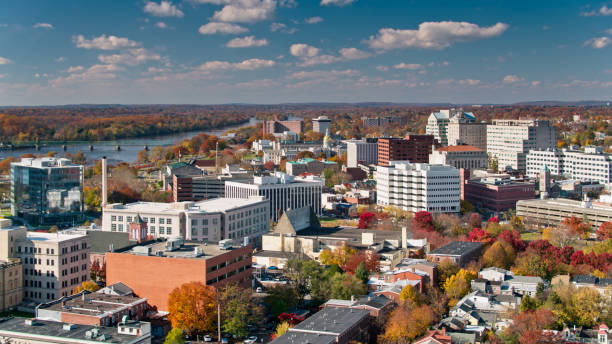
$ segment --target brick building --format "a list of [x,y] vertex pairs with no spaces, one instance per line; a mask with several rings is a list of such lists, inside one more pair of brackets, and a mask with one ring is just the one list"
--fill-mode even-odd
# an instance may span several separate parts
[[476,259],[481,255],[482,243],[477,242],[455,241],[438,248],[428,253],[426,259],[431,262],[440,263],[445,260],[450,260],[461,267],[466,266],[471,261]]
[[434,139],[433,135],[408,135],[404,138],[378,138],[378,165],[384,166],[388,166],[390,161],[409,161],[413,163],[428,163],[429,159],[429,154],[431,154],[434,143]]
[[22,264],[20,259],[16,258],[8,258],[0,263],[0,312],[4,312],[13,308],[22,302],[23,296],[23,283]]
[[250,245],[228,249],[224,249],[218,245],[195,242],[183,242],[179,239],[147,245],[137,246],[126,252],[107,253],[107,284],[121,282],[131,287],[136,295],[146,298],[151,306],[155,306],[160,310],[168,310],[168,296],[176,288],[188,282],[200,282],[208,285],[219,286],[229,282],[235,282],[249,287],[252,276],[251,264],[252,260],[252,249]]
[[502,212],[511,209],[515,209],[517,201],[522,200],[533,199],[535,196],[535,183],[517,181],[506,178],[483,178],[479,179],[469,179],[465,181],[463,186],[464,192],[463,199],[468,201],[480,209],[485,209],[492,212]]
[[287,131],[293,132],[299,134],[303,132],[303,120],[287,120],[283,121],[273,120],[263,122],[264,134],[281,134]]

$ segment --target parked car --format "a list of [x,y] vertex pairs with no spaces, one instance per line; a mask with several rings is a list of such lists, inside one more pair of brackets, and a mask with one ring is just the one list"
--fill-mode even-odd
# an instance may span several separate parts
[[224,344],[228,344],[229,342],[228,338],[222,338],[221,343]]
[[261,287],[257,287],[256,290],[257,293],[262,293],[263,291],[263,289]]
[[242,343],[247,344],[254,344],[256,343],[258,338],[255,336],[251,336]]
[[204,342],[212,342],[212,337],[209,335],[205,335],[203,338]]

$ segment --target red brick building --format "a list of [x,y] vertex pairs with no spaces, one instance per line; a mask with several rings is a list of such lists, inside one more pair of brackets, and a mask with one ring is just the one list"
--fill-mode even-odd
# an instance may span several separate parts
[[390,161],[409,161],[413,163],[428,163],[429,159],[429,155],[432,151],[432,147],[435,141],[433,135],[407,135],[406,138],[378,138],[378,164],[382,166],[388,166]]
[[303,132],[303,121],[299,120],[287,120],[283,121],[273,120],[268,121],[264,121],[263,125],[264,134],[273,134],[278,133],[280,134],[286,131],[290,131],[299,134]]
[[478,208],[486,209],[492,212],[502,212],[511,209],[515,209],[517,201],[531,199],[535,198],[535,183],[516,181],[510,179],[492,178],[483,178],[479,179],[465,180],[462,184],[463,193],[461,198],[468,201]]
[[224,250],[217,245],[197,243],[185,243],[179,247],[172,250],[168,249],[166,244],[171,242],[161,242],[152,245],[138,246],[127,252],[119,253],[107,253],[106,261],[107,284],[121,282],[133,289],[135,295],[147,298],[151,306],[155,306],[160,310],[168,310],[168,296],[176,288],[187,282],[200,282],[207,285],[218,286],[230,282],[235,282],[246,286],[250,286],[252,275],[251,263],[252,259],[252,249],[251,245]]

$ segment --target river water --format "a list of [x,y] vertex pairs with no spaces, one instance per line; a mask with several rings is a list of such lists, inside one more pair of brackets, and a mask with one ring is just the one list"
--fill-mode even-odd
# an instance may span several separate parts
[[[80,150],[84,153],[89,163],[104,156],[108,157],[109,163],[126,162],[135,162],[139,151],[143,150],[146,145],[150,149],[156,146],[169,146],[202,133],[219,136],[228,130],[254,125],[258,122],[256,119],[252,118],[248,122],[238,125],[224,127],[207,130],[188,131],[166,135],[135,138],[129,138],[110,141],[91,142],[94,147],[90,152],[90,143],[66,144],[66,150],[64,151],[62,145],[52,145],[42,146],[37,150],[33,148],[18,149],[10,151],[0,151],[0,160],[10,156],[20,157],[22,155],[27,153],[44,155],[48,152],[52,151],[57,152],[56,157],[63,157],[66,152],[73,154]],[[119,145],[121,149],[118,152],[115,147]]]

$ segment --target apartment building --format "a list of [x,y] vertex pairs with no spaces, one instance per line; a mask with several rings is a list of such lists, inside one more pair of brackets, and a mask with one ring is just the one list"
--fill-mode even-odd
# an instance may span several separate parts
[[330,117],[324,116],[319,116],[319,117],[312,119],[313,131],[315,132],[322,133],[326,133],[331,130],[331,119],[328,118]]
[[81,232],[73,230],[67,230],[56,233],[30,232],[23,227],[7,225],[7,221],[0,221],[0,242],[2,246],[0,259],[19,258],[23,265],[23,287],[25,300],[40,303],[47,302],[65,296],[71,295],[73,290],[83,282],[89,279],[89,247],[86,235]]
[[170,203],[148,202],[138,202],[126,204],[110,204],[103,209],[102,222],[102,230],[113,232],[127,232],[130,224],[135,223],[138,217],[145,222],[149,237],[153,239],[179,237],[188,240],[196,240],[217,242],[224,239],[245,240],[258,241],[260,236],[269,230],[269,202],[261,197],[247,197],[243,198],[218,198],[196,202],[180,202]]
[[247,198],[253,196],[261,196],[270,201],[269,213],[272,220],[276,223],[283,213],[288,209],[293,209],[306,206],[310,206],[317,215],[321,215],[321,195],[324,184],[324,180],[315,176],[299,177],[294,177],[281,172],[277,172],[272,175],[266,176],[255,176],[252,181],[244,182],[226,182],[226,188],[225,192],[227,197],[236,198]]
[[369,127],[384,126],[390,124],[395,123],[399,125],[402,125],[402,121],[400,117],[393,116],[381,117],[380,116],[376,117],[371,117],[365,116],[361,118],[364,127]]
[[389,166],[379,166],[375,174],[377,195],[377,204],[383,206],[395,206],[407,211],[423,211],[451,213],[460,212],[460,179],[459,170],[451,166],[420,164],[415,164],[405,161],[392,161]]
[[527,155],[527,175],[530,177],[537,177],[546,167],[552,175],[564,176],[572,180],[597,182],[608,185],[612,184],[612,154],[604,153],[602,147],[586,147],[584,151],[567,149],[563,149],[531,150]]
[[549,120],[493,120],[493,124],[487,126],[487,151],[491,157],[496,158],[498,162],[499,169],[504,170],[508,168],[521,171],[526,171],[526,157],[530,150],[543,150],[555,148],[557,143],[557,128],[551,125]]
[[388,166],[390,161],[409,161],[413,163],[428,163],[430,154],[432,153],[432,147],[434,144],[434,136],[430,135],[406,135],[406,138],[378,138],[378,165],[383,166]]
[[212,198],[225,197],[225,182],[229,180],[244,180],[252,177],[252,173],[239,173],[237,174],[221,174],[197,176],[193,176],[173,175],[173,181],[172,185],[173,189],[173,202],[194,201],[198,201]]
[[62,158],[44,157],[46,158],[22,158],[20,162],[11,163],[10,179],[11,183],[11,215],[24,218],[31,224],[35,225],[42,224],[67,224],[82,220],[84,208],[83,197],[83,166],[74,164],[68,159]]
[[4,312],[12,309],[22,302],[23,296],[23,267],[20,258],[6,258],[0,262],[0,312]]
[[457,145],[472,145],[486,152],[487,148],[487,122],[476,122],[476,119],[473,113],[467,113],[462,111],[455,114],[449,121],[447,130],[448,146]]
[[488,169],[488,156],[486,152],[479,148],[469,145],[449,145],[449,146],[437,148],[429,155],[429,164],[436,164],[453,166],[458,169]]
[[361,163],[368,165],[371,164],[377,164],[378,160],[378,151],[377,138],[368,138],[361,140],[352,140],[346,141],[347,147],[347,167],[352,168],[356,168]]

